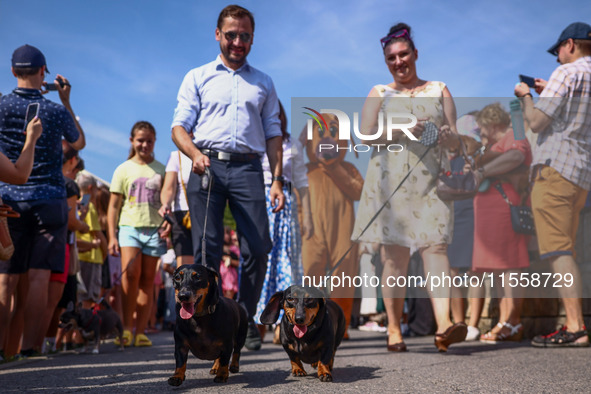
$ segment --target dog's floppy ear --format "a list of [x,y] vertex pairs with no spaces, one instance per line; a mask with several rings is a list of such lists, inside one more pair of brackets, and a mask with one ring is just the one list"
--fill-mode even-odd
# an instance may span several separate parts
[[216,305],[219,300],[219,275],[217,271],[209,267],[206,267],[208,274],[208,280],[209,286],[208,293],[206,301],[206,305]]
[[263,311],[260,317],[260,322],[263,324],[268,325],[276,323],[283,305],[284,291],[279,291],[273,295]]

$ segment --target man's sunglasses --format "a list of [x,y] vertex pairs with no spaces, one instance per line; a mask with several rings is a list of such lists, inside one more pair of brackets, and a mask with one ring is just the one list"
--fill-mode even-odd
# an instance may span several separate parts
[[407,29],[403,29],[401,30],[395,31],[395,32],[391,34],[380,39],[380,43],[381,43],[383,49],[385,48],[390,41],[396,38],[400,38],[404,37],[410,41],[412,41],[409,34]]
[[231,31],[228,32],[222,32],[227,40],[231,42],[235,40],[238,36],[240,40],[240,41],[244,43],[249,43],[252,37],[252,34],[247,32],[239,33]]

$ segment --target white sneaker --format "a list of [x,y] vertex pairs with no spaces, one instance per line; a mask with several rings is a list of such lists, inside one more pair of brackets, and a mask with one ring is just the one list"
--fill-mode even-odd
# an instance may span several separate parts
[[467,329],[467,333],[465,339],[465,341],[474,341],[478,340],[480,336],[480,332],[478,328],[473,326],[468,326]]

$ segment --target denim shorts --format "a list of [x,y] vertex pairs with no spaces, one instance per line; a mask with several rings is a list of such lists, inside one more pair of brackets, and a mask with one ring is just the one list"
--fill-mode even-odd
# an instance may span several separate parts
[[165,241],[161,239],[156,227],[141,227],[121,226],[119,229],[119,247],[130,247],[139,248],[144,255],[159,257],[166,253],[166,245]]

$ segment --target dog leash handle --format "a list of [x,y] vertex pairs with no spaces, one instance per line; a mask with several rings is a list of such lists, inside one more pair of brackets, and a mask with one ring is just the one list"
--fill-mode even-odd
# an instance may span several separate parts
[[213,176],[210,171],[209,167],[205,167],[204,175],[202,173],[201,186],[203,189],[207,189],[207,194],[205,214],[202,239],[201,241],[202,253],[202,265],[206,265],[206,230],[208,214],[208,209],[210,200],[212,185]]

